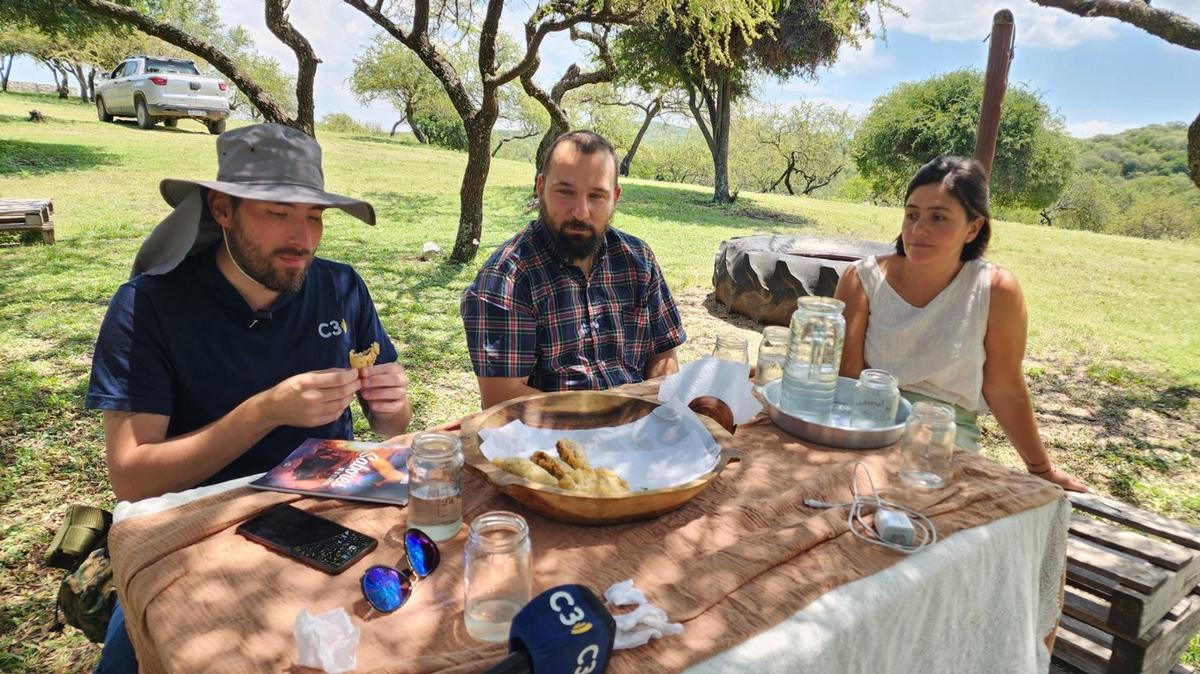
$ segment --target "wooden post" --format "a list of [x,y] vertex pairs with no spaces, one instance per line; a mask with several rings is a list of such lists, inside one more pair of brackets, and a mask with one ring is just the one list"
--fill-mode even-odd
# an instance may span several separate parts
[[990,44],[981,110],[974,156],[989,174],[993,163],[1000,122],[1003,101],[1006,90],[1009,67],[1012,57],[1014,29],[1014,18],[1011,10],[1003,9],[995,13],[990,38]]

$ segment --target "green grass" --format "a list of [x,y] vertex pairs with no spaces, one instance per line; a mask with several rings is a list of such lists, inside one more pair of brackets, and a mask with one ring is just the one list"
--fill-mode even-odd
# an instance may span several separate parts
[[[99,652],[73,630],[45,632],[59,576],[40,566],[40,556],[71,501],[112,506],[105,473],[99,416],[82,409],[95,334],[111,294],[124,279],[141,238],[168,212],[157,187],[163,177],[209,178],[215,174],[214,138],[199,124],[183,121],[178,129],[139,130],[133,123],[100,124],[90,106],[37,95],[0,94],[0,197],[53,197],[57,244],[0,247],[0,511],[4,522],[0,553],[0,671],[87,671]],[[1192,300],[1200,294],[1200,245],[1149,241],[998,222],[988,258],[1014,271],[1024,284],[1030,315],[1029,377],[1044,434],[1055,458],[1101,491],[1162,513],[1200,524],[1200,314]],[[418,260],[421,244],[431,239],[449,251],[454,245],[463,154],[416,145],[408,139],[321,132],[328,188],[372,200],[381,219],[373,229],[336,212],[328,215],[321,255],[352,263],[364,277],[413,381],[414,429],[449,420],[477,409],[477,396],[458,316],[458,296],[488,252],[526,223],[534,173],[529,164],[495,160],[488,185],[480,258],[463,267]],[[726,316],[704,297],[711,289],[713,255],[723,239],[764,232],[839,235],[882,241],[894,238],[901,216],[895,209],[744,192],[733,206],[713,206],[707,188],[628,180],[615,224],[650,243],[681,306],[692,341],[682,350],[685,359],[699,355],[720,331],[757,329]],[[1016,463],[993,421],[984,423],[984,451],[1001,462]],[[34,106],[49,117],[42,125],[25,121]],[[1200,664],[1200,639],[1188,658]]]

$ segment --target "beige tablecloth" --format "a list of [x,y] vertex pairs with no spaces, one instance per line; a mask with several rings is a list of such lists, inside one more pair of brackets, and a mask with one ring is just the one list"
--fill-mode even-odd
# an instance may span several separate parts
[[[738,428],[735,438],[744,460],[729,465],[709,489],[678,510],[648,522],[600,528],[567,526],[527,512],[535,555],[535,591],[562,583],[581,582],[598,591],[629,577],[686,629],[683,635],[614,654],[611,672],[673,671],[701,662],[778,624],[832,588],[869,576],[896,563],[903,555],[860,543],[847,533],[843,512],[817,511],[802,505],[807,496],[835,502],[848,500],[850,468],[857,459],[868,464],[880,490],[930,516],[942,537],[1062,499],[1062,491],[1050,484],[1007,469],[976,454],[957,452],[950,487],[928,494],[891,487],[888,466],[895,463],[895,447],[873,452],[836,451],[805,445],[762,418]],[[284,671],[294,666],[293,620],[302,607],[314,613],[343,606],[364,629],[358,651],[359,672],[474,672],[499,659],[507,649],[471,640],[462,622],[462,554],[466,531],[443,545],[443,563],[399,612],[362,621],[366,608],[357,585],[360,573],[372,563],[395,563],[401,556],[404,509],[257,491],[241,487],[160,512],[122,520],[112,528],[109,539],[118,590],[143,671]],[[330,576],[300,565],[234,534],[235,525],[277,504],[289,501],[380,539],[380,548],[342,575]],[[464,479],[464,520],[494,509],[520,508],[469,473]]]

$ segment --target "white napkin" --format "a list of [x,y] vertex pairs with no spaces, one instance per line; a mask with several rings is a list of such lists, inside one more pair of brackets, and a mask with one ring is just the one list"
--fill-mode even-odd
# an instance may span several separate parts
[[332,674],[352,671],[356,666],[356,651],[361,632],[359,628],[353,627],[349,616],[343,608],[337,608],[314,616],[304,609],[297,616],[294,627],[294,634],[299,654],[298,665],[321,669]]
[[715,466],[720,454],[720,447],[696,415],[684,405],[672,402],[657,407],[651,414],[628,424],[595,429],[569,430],[530,427],[517,419],[499,428],[480,431],[482,440],[481,451],[488,460],[513,456],[528,458],[537,450],[556,456],[555,444],[560,439],[567,438],[575,441],[585,448],[592,465],[610,468],[627,481],[631,491],[666,488],[686,483],[706,473]]
[[605,591],[604,596],[609,603],[615,606],[636,604],[637,608],[627,613],[613,615],[617,630],[614,642],[614,649],[626,649],[639,647],[647,643],[650,639],[681,634],[684,629],[681,623],[671,623],[664,610],[648,602],[643,592],[634,587],[631,578],[615,584]]
[[728,404],[733,414],[735,425],[751,421],[762,410],[762,406],[752,394],[752,383],[749,378],[750,365],[707,356],[680,367],[680,371],[667,376],[660,385],[659,401],[677,400],[686,405],[697,397],[708,395],[719,398]]

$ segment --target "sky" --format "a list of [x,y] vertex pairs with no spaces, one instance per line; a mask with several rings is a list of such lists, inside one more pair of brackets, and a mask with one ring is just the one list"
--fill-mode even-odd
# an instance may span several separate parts
[[[1106,18],[1084,19],[1060,10],[1039,7],[1028,0],[896,0],[908,16],[888,11],[873,21],[873,29],[884,34],[856,49],[844,47],[835,66],[820,70],[812,80],[763,81],[756,94],[760,100],[785,105],[803,99],[828,103],[860,115],[866,112],[874,99],[902,82],[918,81],[965,66],[985,70],[992,14],[1005,6],[1015,13],[1016,49],[1009,76],[1010,86],[1018,83],[1037,92],[1065,124],[1067,132],[1077,137],[1116,132],[1148,124],[1192,120],[1200,113],[1200,52],[1170,44],[1131,26]],[[399,115],[385,104],[360,105],[346,83],[353,69],[353,59],[378,31],[371,21],[343,3],[332,0],[296,0],[291,5],[292,22],[312,43],[321,61],[315,83],[316,117],[337,111],[390,128]],[[226,25],[243,25],[253,33],[261,52],[276,58],[290,71],[295,72],[295,56],[265,28],[261,0],[218,0]],[[566,37],[549,40],[543,47],[538,81],[552,82],[582,54]],[[502,27],[516,37],[530,12],[530,3],[507,2]],[[49,71],[26,58],[15,63],[13,79],[50,83]],[[1154,0],[1154,7],[1174,10],[1200,23],[1200,0]]]

